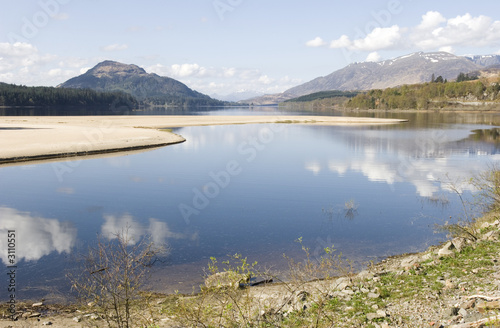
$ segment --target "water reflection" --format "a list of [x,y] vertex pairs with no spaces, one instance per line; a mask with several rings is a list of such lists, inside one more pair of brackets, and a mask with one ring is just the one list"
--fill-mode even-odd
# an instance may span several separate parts
[[134,245],[145,236],[151,236],[152,242],[157,245],[162,245],[167,244],[168,239],[186,239],[195,240],[199,237],[197,233],[190,235],[171,231],[166,222],[163,222],[154,218],[150,218],[148,226],[141,225],[136,219],[127,213],[120,216],[108,215],[104,215],[104,222],[101,228],[101,232],[104,237],[110,240],[117,238],[118,235],[125,234],[129,245]]
[[480,129],[472,131],[474,133],[473,134],[470,138],[471,140],[476,141],[480,141],[490,143],[492,143],[497,147],[500,142],[500,129],[498,128],[494,128],[492,129]]
[[[71,223],[65,222],[61,222],[56,219],[50,219],[36,216],[28,212],[22,212],[12,208],[4,207],[0,207],[0,232],[2,236],[7,236],[7,230],[15,230],[17,235],[16,242],[16,258],[19,263],[20,260],[33,261],[39,260],[40,258],[53,252],[64,253],[70,253],[75,244],[76,236],[76,230]],[[0,258],[7,266],[7,239],[3,238],[0,244]]]
[[[446,185],[450,178],[455,180],[464,177],[472,172],[477,172],[485,169],[484,164],[479,161],[469,161],[465,170],[463,159],[467,158],[471,159],[479,157],[492,158],[498,151],[497,147],[491,144],[492,140],[496,140],[497,133],[486,130],[476,130],[472,136],[470,126],[458,126],[452,129],[400,130],[396,128],[334,129],[324,129],[324,134],[329,136],[334,146],[330,144],[329,147],[336,150],[333,155],[325,155],[326,159],[320,160],[316,159],[304,159],[304,169],[311,172],[316,176],[325,170],[335,173],[341,178],[345,177],[349,172],[360,173],[372,182],[383,182],[392,187],[397,183],[411,183],[420,197],[433,197],[441,190],[449,190]],[[354,156],[345,156],[344,153],[352,153]],[[477,141],[490,141],[490,143],[481,143]]]
[[[432,225],[442,218],[447,218],[462,210],[448,182],[486,168],[485,162],[500,160],[495,133],[486,132],[490,127],[474,125],[463,125],[421,120],[417,122],[394,126],[366,127],[330,127],[283,125],[279,130],[270,125],[195,127],[174,129],[188,140],[181,144],[126,156],[99,158],[81,162],[59,182],[51,164],[0,168],[2,204],[11,209],[30,205],[30,210],[46,217],[69,217],[77,228],[83,246],[94,240],[97,233],[110,240],[127,228],[133,243],[149,233],[156,244],[167,243],[171,251],[167,261],[160,266],[162,286],[189,293],[193,282],[202,276],[201,269],[211,256],[219,258],[238,252],[265,266],[278,266],[283,253],[300,260],[300,247],[294,252],[294,240],[302,236],[306,246],[318,252],[333,244],[349,258],[361,263],[368,259],[377,259],[398,253],[418,251],[442,240],[443,236],[432,233]],[[49,244],[53,254],[24,267],[23,272],[34,277],[29,287],[47,283],[48,277],[63,276],[64,268],[54,268],[64,259],[55,252],[69,252],[71,247],[60,242],[44,240],[64,237],[63,229],[39,228],[44,219],[35,220],[29,229],[30,248],[37,249],[38,244]],[[222,172],[233,162],[239,163],[241,170],[215,195],[186,223],[179,209],[179,204],[193,205],[195,190],[206,194],[215,174]],[[1,219],[3,229],[11,228],[3,220],[8,214],[4,208]],[[45,269],[47,280],[39,276]],[[21,215],[32,217],[28,212]]]

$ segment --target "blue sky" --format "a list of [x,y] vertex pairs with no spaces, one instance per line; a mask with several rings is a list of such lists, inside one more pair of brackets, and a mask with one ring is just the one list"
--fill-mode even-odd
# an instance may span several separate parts
[[500,2],[492,1],[363,0],[359,1],[313,0],[149,0],[136,1],[122,0],[30,0],[14,1],[0,0],[0,81],[28,85],[56,85],[84,72],[101,61],[108,59],[141,66],[150,72],[174,78],[203,93],[223,95],[243,90],[275,93],[330,73],[356,61],[389,59],[417,51],[432,51],[445,50],[459,55],[472,54],[500,54]]

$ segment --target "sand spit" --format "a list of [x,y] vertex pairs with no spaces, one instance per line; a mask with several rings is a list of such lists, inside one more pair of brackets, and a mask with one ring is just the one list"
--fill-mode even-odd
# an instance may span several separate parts
[[170,132],[157,130],[163,128],[214,125],[278,123],[287,124],[335,125],[352,125],[397,124],[406,120],[344,117],[314,116],[243,116],[191,115],[189,116],[42,116],[14,117],[10,116],[0,117],[0,165],[10,163],[78,156],[84,156],[107,153],[138,150],[169,145],[186,141],[183,137]]

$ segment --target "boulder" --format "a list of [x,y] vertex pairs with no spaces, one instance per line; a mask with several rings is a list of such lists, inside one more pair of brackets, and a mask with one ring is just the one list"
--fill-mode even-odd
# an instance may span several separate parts
[[454,252],[450,249],[452,246],[453,245],[451,241],[449,242],[447,242],[438,252],[438,256],[440,257],[444,257],[453,256],[454,254]]
[[360,272],[359,272],[357,276],[357,279],[361,281],[368,280],[370,280],[374,278],[374,274],[368,271],[369,270],[365,270]]
[[452,242],[453,247],[459,252],[461,252],[465,246],[466,244],[466,239],[462,237],[457,237],[453,239]]
[[375,319],[384,318],[387,316],[386,312],[382,310],[379,310],[375,313],[370,313],[366,314],[367,319],[371,321]]
[[338,278],[332,285],[332,288],[337,290],[341,291],[352,285],[352,283],[350,279],[346,277],[340,277],[342,278]]
[[500,231],[496,230],[497,231],[491,231],[485,234],[481,239],[485,240],[489,240],[494,241],[499,239],[500,237]]

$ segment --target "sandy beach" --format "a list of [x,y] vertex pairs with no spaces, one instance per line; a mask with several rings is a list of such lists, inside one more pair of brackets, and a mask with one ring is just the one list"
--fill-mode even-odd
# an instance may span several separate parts
[[201,116],[191,115],[189,116],[46,116],[0,117],[0,165],[4,164],[78,156],[85,156],[98,154],[137,150],[174,144],[185,141],[184,137],[159,129],[178,127],[215,125],[280,123],[285,124],[334,125],[352,125],[397,124],[405,120],[343,117],[317,116],[218,116],[209,115]]

